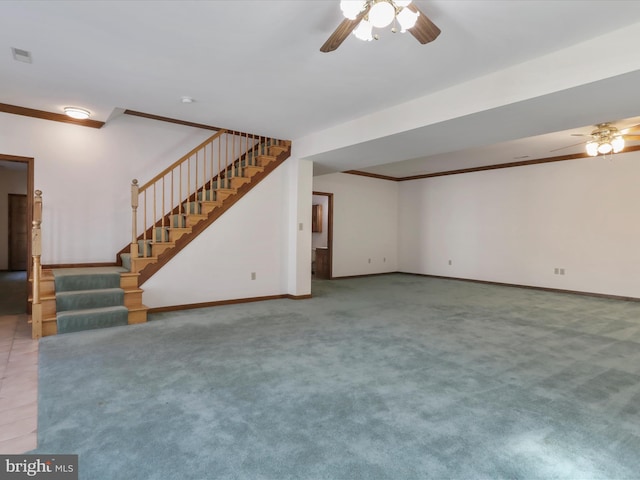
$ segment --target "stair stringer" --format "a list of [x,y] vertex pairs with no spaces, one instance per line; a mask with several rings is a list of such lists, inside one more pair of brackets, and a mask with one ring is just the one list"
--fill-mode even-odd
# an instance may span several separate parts
[[139,271],[138,285],[140,286],[146,282],[183,249],[196,238],[241,199],[250,191],[266,178],[288,158],[290,157],[291,148],[288,144],[286,150],[282,151],[275,155],[275,159],[267,164],[262,171],[256,173],[251,177],[251,181],[238,187],[236,193],[225,198],[221,208],[216,208],[203,220],[192,227],[190,232],[175,240],[174,246],[166,250],[157,256],[157,259],[147,265]]
[[[190,308],[205,306],[217,301],[252,300],[285,296],[288,291],[289,259],[289,236],[296,223],[290,214],[291,194],[291,179],[298,166],[293,162],[285,162],[259,185],[245,195],[241,201],[178,253],[159,271],[144,284],[145,302],[153,312],[157,309]],[[255,271],[256,279],[251,279]]]

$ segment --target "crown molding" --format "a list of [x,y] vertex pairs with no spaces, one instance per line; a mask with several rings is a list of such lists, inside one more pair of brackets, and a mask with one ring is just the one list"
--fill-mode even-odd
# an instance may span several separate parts
[[181,120],[147,113],[135,111],[127,109],[122,113],[129,115],[149,119],[171,123],[187,126],[204,129],[216,131],[222,130],[222,128],[214,126]]
[[[526,166],[587,158],[595,158],[584,153],[552,157],[505,163],[482,166],[424,174],[402,177],[393,177],[355,170],[350,170],[342,172],[343,173],[399,182],[413,180],[431,178],[443,176],[454,175],[509,168]],[[640,145],[626,147],[623,152],[615,155],[632,152],[640,150]]]
[[48,120],[88,127],[100,129],[104,124],[104,122],[89,119],[83,120],[73,119],[65,114],[49,112],[35,109],[0,103],[0,112]]

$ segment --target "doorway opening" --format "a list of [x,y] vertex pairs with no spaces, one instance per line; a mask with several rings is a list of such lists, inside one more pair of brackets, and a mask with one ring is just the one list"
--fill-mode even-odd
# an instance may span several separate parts
[[32,264],[31,249],[31,234],[34,187],[34,162],[33,158],[0,154],[0,232],[4,232],[0,238],[0,281],[2,285],[3,298],[0,299],[1,314],[6,313],[28,313],[29,309],[28,297],[29,293],[28,284],[28,279]]
[[332,279],[333,239],[333,193],[319,192],[314,191],[312,199],[312,274],[312,278],[323,279]]

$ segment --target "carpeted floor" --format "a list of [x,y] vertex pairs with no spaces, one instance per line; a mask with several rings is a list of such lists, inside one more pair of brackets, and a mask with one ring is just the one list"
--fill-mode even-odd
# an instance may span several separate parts
[[27,279],[26,271],[0,271],[0,315],[7,315],[27,313],[27,304],[29,283]]
[[79,453],[81,479],[467,479],[638,479],[640,470],[640,304],[635,303],[398,274],[353,279],[313,282],[314,299],[302,301],[281,300],[153,315],[151,323],[46,337],[40,343],[38,453]]

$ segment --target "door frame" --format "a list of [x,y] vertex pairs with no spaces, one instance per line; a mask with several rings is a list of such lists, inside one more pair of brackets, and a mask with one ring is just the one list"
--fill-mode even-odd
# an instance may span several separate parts
[[[27,164],[27,217],[27,231],[30,232],[32,227],[33,217],[34,182],[34,157],[28,157],[18,156],[12,155],[8,155],[0,153],[0,161],[5,161],[25,163]],[[27,277],[30,276],[32,268],[32,247],[30,239],[30,235],[28,235],[29,240],[27,243]]]
[[327,229],[327,242],[329,262],[329,273],[328,278],[333,280],[333,198],[334,194],[327,192],[321,192],[313,191],[311,195],[324,196],[328,197]]

